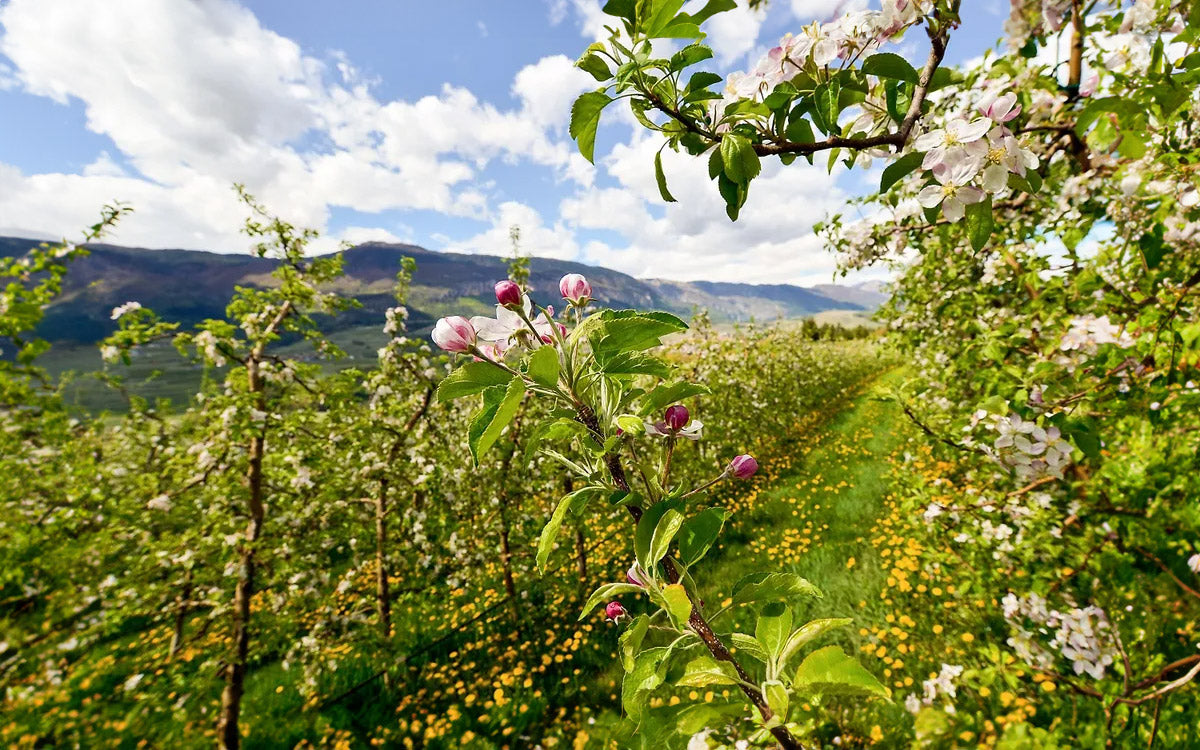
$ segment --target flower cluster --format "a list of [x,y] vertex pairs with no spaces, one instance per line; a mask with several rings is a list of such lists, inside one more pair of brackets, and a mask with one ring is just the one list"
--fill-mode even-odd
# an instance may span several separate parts
[[1059,348],[1063,351],[1078,351],[1089,356],[1096,354],[1099,346],[1107,344],[1116,344],[1122,348],[1133,345],[1133,337],[1121,327],[1111,322],[1107,315],[1099,316],[1088,314],[1073,318],[1070,322],[1070,329],[1063,335]]
[[915,139],[914,148],[926,152],[921,167],[931,172],[937,183],[926,186],[917,196],[921,205],[929,210],[940,205],[947,220],[956,222],[963,217],[966,205],[982,202],[986,195],[998,193],[1006,189],[1010,173],[1024,178],[1028,169],[1036,168],[1039,162],[1035,154],[1022,146],[1014,134],[1006,125],[1022,112],[1015,93],[1009,92],[998,96],[992,94],[980,104],[979,111],[982,116],[969,120],[964,117],[952,118],[941,127],[929,130]]
[[[946,698],[953,698],[957,696],[957,689],[954,681],[964,673],[964,667],[959,665],[952,665],[943,663],[939,673],[922,683],[923,697],[919,699],[916,694],[910,694],[905,700],[906,709],[915,714],[920,710],[921,706],[931,706],[940,695]],[[954,714],[955,710],[952,701],[947,701],[945,705],[945,712]]]
[[[710,114],[718,133],[728,129],[729,124],[722,121],[726,106],[741,100],[763,99],[780,84],[804,72],[817,73],[840,61],[843,67],[864,59],[877,51],[881,45],[902,35],[905,30],[920,22],[933,6],[932,0],[883,0],[882,10],[868,10],[851,12],[824,24],[815,22],[803,28],[798,35],[787,34],[747,72],[734,72],[727,77],[724,98],[714,101]],[[886,117],[886,110],[879,106],[869,111],[874,119],[880,111]]]
[[111,313],[110,318],[112,320],[118,320],[125,315],[129,313],[142,308],[141,303],[136,301],[130,301],[114,308]]
[[1065,612],[1051,609],[1046,600],[1035,593],[1020,598],[1011,592],[1002,600],[1003,614],[1015,629],[1015,634],[1007,641],[1027,663],[1045,669],[1053,664],[1053,657],[1036,639],[1024,623],[1029,622],[1041,633],[1053,632],[1047,645],[1051,651],[1056,651],[1071,663],[1075,674],[1080,675],[1085,673],[1095,679],[1103,678],[1106,668],[1113,663],[1116,653],[1111,625],[1103,609],[1092,604],[1083,608],[1073,607]]
[[991,426],[999,435],[993,443],[994,453],[1004,463],[1014,469],[1019,478],[1030,480],[1050,476],[1061,478],[1071,459],[1072,447],[1061,435],[1061,431],[1057,427],[1043,428],[1035,422],[1021,419],[1020,415],[1012,414],[1007,417],[994,417]]

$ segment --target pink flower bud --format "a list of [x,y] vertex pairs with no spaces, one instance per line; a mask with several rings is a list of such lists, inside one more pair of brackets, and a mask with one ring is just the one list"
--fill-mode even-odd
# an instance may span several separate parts
[[431,337],[436,344],[445,351],[460,353],[468,352],[476,344],[476,332],[469,320],[460,316],[452,316],[439,319],[432,332]]
[[759,467],[757,461],[750,455],[743,454],[732,459],[729,465],[729,470],[735,478],[744,479],[748,478],[756,473]]
[[1010,92],[987,100],[980,106],[980,113],[997,123],[1003,124],[1009,122],[1020,114],[1022,107],[1017,103],[1017,97],[1015,93]]
[[628,614],[624,607],[618,601],[613,601],[606,606],[605,613],[607,618],[616,621]]
[[591,299],[592,289],[585,277],[579,274],[567,274],[561,278],[559,287],[561,295],[572,304],[578,306],[584,305]]
[[1099,73],[1093,72],[1081,83],[1078,94],[1082,97],[1091,97],[1097,90],[1099,83]]
[[520,287],[514,282],[510,280],[504,280],[495,284],[495,290],[496,298],[499,304],[506,307],[519,307],[522,303],[522,293]]
[[690,414],[685,406],[679,404],[668,407],[665,413],[665,422],[668,428],[673,431],[677,432],[687,425],[690,419]]

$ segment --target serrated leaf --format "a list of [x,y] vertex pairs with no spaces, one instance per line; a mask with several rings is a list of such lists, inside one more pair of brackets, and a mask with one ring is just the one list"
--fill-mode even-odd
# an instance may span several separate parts
[[757,572],[744,577],[733,587],[733,606],[762,601],[785,601],[800,596],[822,597],[820,590],[807,580],[793,573],[781,572]]
[[642,588],[634,584],[626,583],[609,583],[601,586],[594,591],[584,605],[578,619],[582,621],[602,602],[623,594],[642,592]]
[[674,683],[680,687],[705,687],[717,685],[737,685],[738,678],[735,670],[732,665],[725,661],[718,662],[713,657],[705,655],[697,657],[689,662],[685,668],[683,676]]
[[672,72],[676,72],[702,61],[713,57],[713,52],[711,48],[697,43],[693,43],[686,46],[674,54],[671,58],[668,67]]
[[772,602],[761,610],[755,626],[755,638],[772,659],[776,659],[782,652],[791,629],[793,618],[790,608],[780,602]]
[[767,652],[759,642],[752,636],[739,632],[735,632],[730,636],[730,640],[737,649],[739,653],[743,653],[761,662],[766,662],[769,658]]
[[785,665],[800,648],[813,640],[830,631],[849,625],[853,621],[848,618],[829,618],[810,621],[796,630],[789,636],[779,659],[781,666]]
[[736,133],[728,133],[723,136],[720,144],[721,156],[724,167],[724,174],[731,180],[740,185],[746,185],[761,172],[761,162],[751,142],[746,138]]
[[888,698],[888,691],[873,675],[860,665],[858,661],[844,653],[839,646],[833,645],[814,651],[798,666],[793,683],[795,688],[826,695],[865,694]]
[[861,69],[865,73],[879,77],[904,81],[913,84],[917,84],[919,80],[918,71],[906,60],[898,54],[882,52],[872,55],[863,62]]
[[783,683],[777,680],[767,680],[762,683],[761,691],[769,706],[772,711],[781,721],[785,721],[788,713],[789,703],[788,693]]
[[966,205],[965,219],[969,240],[974,250],[981,250],[989,242],[994,226],[992,211],[991,199],[990,196],[977,203]]
[[625,675],[622,685],[622,705],[627,715],[636,722],[640,720],[648,702],[641,699],[641,693],[657,688],[663,681],[657,670],[658,664],[667,650],[663,647],[644,650],[635,657],[634,668]]
[[685,588],[679,584],[672,584],[665,587],[661,592],[666,605],[666,611],[676,627],[682,629],[690,619],[692,605]]
[[540,572],[545,573],[545,564],[552,549],[564,519],[570,511],[578,512],[580,507],[585,505],[598,490],[594,487],[587,487],[575,491],[563,497],[558,504],[550,519],[544,527],[539,537],[536,554],[536,565]]
[[669,405],[680,402],[693,397],[711,394],[710,389],[702,385],[684,382],[660,385],[643,397],[638,413],[642,416],[657,412]]
[[606,62],[598,55],[594,53],[589,53],[580,58],[576,63],[577,67],[593,76],[597,81],[604,82],[612,78],[612,73]]
[[823,132],[829,135],[835,134],[838,129],[838,117],[840,113],[839,98],[840,100],[841,86],[837,79],[833,79],[818,86],[813,96],[813,111],[816,124]]
[[881,178],[879,193],[885,193],[898,182],[919,167],[923,162],[924,154],[919,152],[910,152],[895,160],[884,169]]
[[668,509],[661,516],[655,526],[650,542],[646,559],[641,562],[644,569],[652,569],[666,554],[670,545],[684,520],[683,514],[674,509]]
[[571,117],[569,127],[569,135],[575,139],[582,155],[590,162],[594,162],[594,145],[601,112],[613,99],[601,90],[584,93],[576,99],[571,109]]
[[[468,445],[477,466],[481,457],[494,444],[503,430],[511,421],[520,407],[525,393],[525,386],[523,380],[513,377],[504,391],[497,387],[485,393],[485,404],[483,409],[477,413],[469,428]],[[502,396],[489,398],[489,393],[502,393]]]
[[536,349],[531,356],[528,365],[528,376],[535,382],[548,388],[557,387],[560,369],[559,353],[556,347],[547,345]]
[[703,558],[715,542],[719,535],[724,523],[731,514],[723,508],[708,508],[685,522],[678,537],[679,560],[686,566],[690,567]]
[[458,368],[440,382],[437,389],[438,402],[445,402],[481,392],[489,387],[506,385],[513,379],[513,375],[494,365],[484,362],[470,362]]
[[645,615],[639,615],[634,620],[619,637],[619,648],[624,672],[631,672],[634,667],[637,655],[649,626],[649,617]]
[[664,201],[671,202],[677,202],[668,189],[666,179],[662,164],[662,151],[656,152],[654,161],[656,182],[661,196]]

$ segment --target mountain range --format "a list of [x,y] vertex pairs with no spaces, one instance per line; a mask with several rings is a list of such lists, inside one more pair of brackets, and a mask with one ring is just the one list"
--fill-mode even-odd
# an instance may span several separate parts
[[[236,285],[269,285],[276,261],[248,255],[233,255],[191,250],[131,248],[105,244],[89,244],[90,255],[73,263],[62,293],[48,309],[39,334],[53,343],[69,345],[93,344],[116,328],[110,317],[112,307],[136,300],[169,321],[177,321],[186,327],[204,319],[221,317]],[[531,289],[536,299],[547,301],[558,299],[557,282],[565,273],[582,273],[591,281],[597,302],[607,306],[663,309],[684,316],[706,309],[716,322],[805,317],[828,310],[871,311],[888,299],[878,284],[841,285],[829,284],[809,288],[784,284],[762,285],[701,281],[642,280],[614,270],[567,261],[531,258]],[[494,256],[433,252],[414,245],[369,242],[344,251],[345,277],[338,282],[337,290],[360,299],[362,308],[344,313],[326,324],[329,331],[381,326],[384,310],[394,304],[391,288],[402,257],[412,257],[417,263],[410,299],[410,325],[415,332],[429,327],[441,314],[489,314],[494,306],[493,283],[506,275],[506,259]],[[0,236],[0,256],[18,255],[39,244],[37,240]]]

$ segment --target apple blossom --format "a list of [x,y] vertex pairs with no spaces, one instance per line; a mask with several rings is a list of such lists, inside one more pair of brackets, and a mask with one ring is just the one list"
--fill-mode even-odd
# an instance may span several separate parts
[[684,428],[687,424],[690,418],[690,414],[685,406],[677,404],[667,408],[665,412],[665,416],[664,420],[669,429],[676,432]]
[[505,307],[515,307],[522,305],[522,293],[520,287],[514,282],[510,280],[503,280],[495,284],[495,294],[498,303]]
[[560,281],[559,288],[561,295],[573,305],[579,307],[586,305],[592,295],[592,287],[583,275],[574,273],[563,276]]
[[471,322],[460,316],[449,316],[438,320],[431,334],[433,341],[443,350],[455,353],[464,353],[470,351],[475,345],[477,338],[477,333]]
[[612,601],[606,605],[605,612],[607,618],[617,622],[628,614],[626,609],[617,601]]
[[926,186],[918,195],[918,200],[924,208],[933,208],[941,204],[945,217],[950,221],[958,221],[963,217],[966,205],[980,202],[985,198],[983,191],[967,184],[978,174],[978,164],[973,160],[960,156],[956,161],[940,163],[933,173],[939,184]]
[[745,454],[737,456],[730,461],[729,470],[734,477],[741,479],[747,479],[756,473],[759,467],[757,461],[752,456]]

